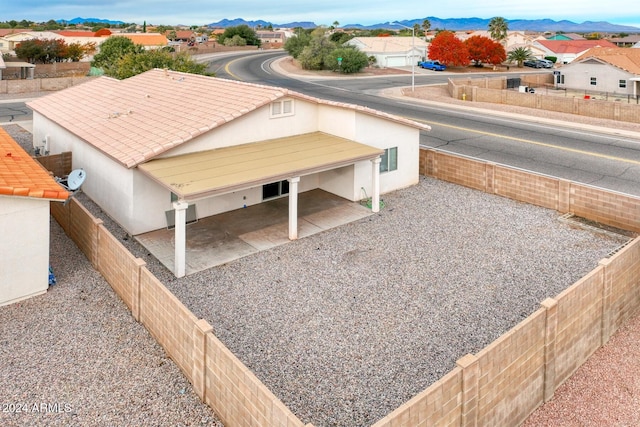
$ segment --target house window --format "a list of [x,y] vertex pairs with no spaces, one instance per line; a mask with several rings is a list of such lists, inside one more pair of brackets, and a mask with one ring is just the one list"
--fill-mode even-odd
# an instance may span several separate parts
[[397,170],[397,147],[385,149],[384,153],[381,157],[380,168],[380,173],[387,172]]
[[627,87],[626,82],[626,80],[619,80],[619,88],[623,88],[623,89]]
[[590,80],[590,84],[594,86],[597,85],[596,77],[591,77]]
[[276,182],[263,185],[262,196],[263,200],[273,199],[289,193],[289,183],[286,179],[282,181]]
[[293,100],[289,99],[287,100],[276,101],[271,104],[271,117],[281,117],[290,116],[294,114],[294,107]]

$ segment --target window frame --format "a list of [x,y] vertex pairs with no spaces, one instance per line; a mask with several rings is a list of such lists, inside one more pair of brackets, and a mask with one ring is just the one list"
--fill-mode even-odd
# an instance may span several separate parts
[[398,146],[395,147],[391,147],[384,149],[384,153],[380,156],[381,162],[380,160],[379,171],[381,174],[384,173],[392,172],[398,169]]
[[270,104],[269,108],[270,118],[277,118],[293,116],[295,113],[295,104],[293,99],[289,98],[285,98],[280,100],[274,101]]

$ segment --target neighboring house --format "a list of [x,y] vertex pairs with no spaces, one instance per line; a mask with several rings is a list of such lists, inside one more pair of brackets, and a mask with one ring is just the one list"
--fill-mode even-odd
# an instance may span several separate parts
[[354,46],[369,57],[373,56],[376,60],[375,64],[380,67],[396,67],[416,65],[420,61],[426,59],[429,44],[422,39],[417,37],[356,37],[346,42],[348,44]]
[[28,102],[33,111],[33,141],[49,140],[50,153],[73,152],[74,169],[83,168],[89,177],[82,190],[130,234],[135,235],[167,227],[170,218],[175,218],[176,240],[176,276],[184,275],[184,235],[186,210],[200,218],[260,203],[271,198],[283,196],[288,182],[290,203],[289,239],[297,239],[297,211],[291,212],[299,192],[321,189],[352,201],[371,196],[374,212],[380,194],[418,183],[419,135],[429,126],[363,107],[322,100],[284,89],[198,75],[155,69],[122,81],[103,77]]
[[286,42],[286,37],[284,32],[276,31],[256,31],[256,35],[263,45],[267,45],[266,47],[274,47],[269,45],[281,46]]
[[135,44],[142,45],[146,50],[150,50],[157,49],[167,46],[169,42],[167,38],[164,34],[156,33],[113,33],[110,37],[114,37],[119,36],[128,38]]
[[582,55],[556,72],[556,86],[563,88],[590,91],[597,91],[636,96],[640,95],[640,49],[614,48],[592,48]]
[[[532,49],[533,42],[538,38],[538,35],[530,34],[519,31],[507,31],[507,37],[503,43],[506,52],[513,50],[517,47],[524,47]],[[490,32],[485,30],[478,30],[480,31],[462,32],[455,32],[456,36],[461,40],[464,41],[473,36],[480,36],[492,39]]]
[[[167,30],[164,34],[167,38],[171,38],[172,41],[179,42],[184,42],[195,41],[196,35],[195,31],[189,30]],[[175,37],[170,37],[174,34],[175,32]]]
[[556,64],[568,64],[581,55],[590,49],[596,47],[616,47],[614,44],[606,40],[536,40],[533,45],[541,49],[544,53],[544,57],[549,56],[557,58]]
[[574,33],[564,33],[562,34],[556,34],[552,36],[546,37],[547,40],[558,40],[562,41],[573,40],[584,40],[586,39],[582,36],[578,34]]
[[53,32],[47,31],[25,31],[21,32],[16,32],[10,33],[0,38],[0,53],[4,54],[8,53],[13,54],[16,46],[22,42],[28,40],[32,40],[36,39],[41,40],[63,39],[63,37]]
[[70,194],[36,161],[27,154],[4,130],[0,127],[0,235],[0,306],[16,302],[46,292],[49,282],[50,201],[65,201]]
[[612,38],[608,39],[609,41],[619,47],[631,47],[639,43],[640,43],[640,35],[636,34],[620,38]]

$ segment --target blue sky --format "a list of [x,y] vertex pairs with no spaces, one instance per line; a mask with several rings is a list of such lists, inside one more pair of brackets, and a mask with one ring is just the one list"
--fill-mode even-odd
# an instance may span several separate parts
[[133,22],[141,24],[145,21],[150,25],[167,24],[204,25],[224,19],[242,18],[249,21],[260,19],[277,24],[295,21],[310,21],[320,25],[330,25],[337,20],[341,25],[358,23],[365,25],[390,21],[420,19],[431,16],[441,18],[490,18],[498,16],[508,19],[535,19],[548,18],[556,20],[567,20],[579,23],[586,21],[605,21],[616,24],[629,25],[640,27],[640,7],[636,0],[610,0],[606,2],[599,0],[541,0],[531,1],[465,0],[433,2],[408,0],[392,1],[360,0],[321,0],[316,2],[280,0],[271,2],[262,0],[254,1],[166,0],[6,0],[0,10],[0,21],[27,19],[36,22],[43,22],[50,19],[97,18]]

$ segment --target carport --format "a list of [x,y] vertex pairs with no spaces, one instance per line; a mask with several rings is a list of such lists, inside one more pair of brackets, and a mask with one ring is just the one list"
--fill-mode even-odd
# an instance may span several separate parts
[[379,163],[383,150],[343,138],[321,132],[314,132],[290,137],[281,138],[152,160],[137,167],[140,171],[176,195],[178,200],[173,203],[175,210],[174,249],[174,275],[182,278],[186,273],[186,212],[190,202],[285,180],[289,181],[288,210],[288,240],[298,239],[298,183],[303,176],[340,168],[365,161],[370,161],[372,170],[372,210],[376,213],[379,209],[380,186],[379,181]]

